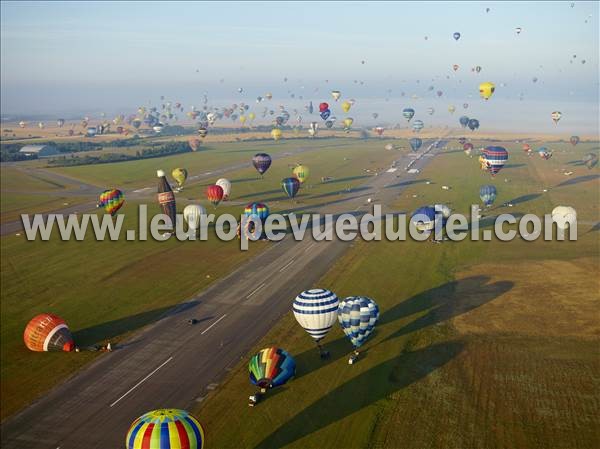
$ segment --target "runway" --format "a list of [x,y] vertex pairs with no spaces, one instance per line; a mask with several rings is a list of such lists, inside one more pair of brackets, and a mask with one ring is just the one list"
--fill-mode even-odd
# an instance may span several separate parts
[[[101,356],[96,361],[19,414],[5,421],[1,427],[2,448],[29,449],[63,449],[120,448],[124,446],[126,432],[131,422],[142,413],[157,408],[170,407],[188,409],[218,385],[225,375],[282,316],[290,311],[293,298],[301,291],[313,287],[352,243],[337,240],[316,242],[309,237],[297,242],[289,234],[280,242],[250,242],[256,245],[270,245],[267,249],[197,296],[176,306],[160,319],[123,343],[119,349]],[[404,156],[396,160],[397,171],[384,171],[370,178],[356,193],[343,196],[341,200],[320,208],[315,208],[315,212],[338,214],[343,212],[362,214],[371,210],[366,198],[383,206],[383,212],[390,212],[389,204],[401,193],[402,182],[416,177],[403,169],[414,159]],[[421,170],[433,157],[421,157],[410,167]],[[429,142],[424,145],[431,154],[435,154],[435,148]],[[198,324],[190,325],[188,319],[198,319]]]

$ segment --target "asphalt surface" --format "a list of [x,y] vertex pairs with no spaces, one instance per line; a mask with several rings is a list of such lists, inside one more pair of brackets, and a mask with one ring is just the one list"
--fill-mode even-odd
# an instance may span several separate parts
[[[5,421],[1,427],[1,447],[8,449],[63,449],[122,448],[130,424],[135,418],[152,409],[167,407],[189,409],[194,403],[202,400],[210,390],[216,388],[225,375],[282,316],[290,311],[293,298],[301,291],[313,287],[352,243],[337,240],[316,242],[310,237],[298,242],[289,235],[280,242],[251,242],[251,244],[270,246],[225,278],[218,281],[199,295],[175,307],[155,323],[147,327],[110,353],[104,354],[80,372],[17,415]],[[397,162],[397,170],[372,176],[354,195],[350,191],[342,199],[314,211],[335,214],[347,212],[360,215],[371,210],[367,198],[383,206],[384,212],[391,212],[387,205],[398,196],[407,181],[416,176],[403,170],[415,157],[402,156]],[[431,153],[415,161],[411,168],[423,168],[431,158]],[[188,319],[198,319],[198,324],[190,325]]]

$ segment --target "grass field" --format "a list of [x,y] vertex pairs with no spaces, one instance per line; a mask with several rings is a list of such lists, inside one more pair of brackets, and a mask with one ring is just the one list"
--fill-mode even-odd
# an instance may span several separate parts
[[[73,331],[76,341],[81,347],[107,341],[116,342],[128,334],[154,321],[171,306],[190,297],[229,272],[266,246],[251,246],[251,251],[241,252],[237,241],[221,242],[212,237],[206,242],[179,242],[173,239],[163,243],[150,240],[146,242],[97,242],[89,238],[82,242],[61,242],[55,236],[48,242],[28,242],[21,236],[8,235],[1,238],[2,261],[0,279],[2,284],[1,301],[1,389],[3,401],[2,418],[8,416],[90,361],[95,355],[83,352],[72,357],[61,354],[40,354],[29,352],[22,343],[23,327],[35,314],[48,311],[64,317]],[[345,140],[340,142],[329,141],[323,151],[311,151],[302,155],[302,162],[312,168],[311,178],[302,189],[297,202],[284,200],[280,185],[281,178],[290,174],[290,165],[298,161],[293,157],[276,160],[262,181],[251,167],[224,175],[234,181],[232,199],[242,204],[222,203],[215,211],[204,198],[202,184],[193,185],[177,195],[179,212],[188,201],[201,202],[211,212],[241,214],[244,202],[266,201],[273,210],[306,207],[340,199],[349,193],[344,189],[356,187],[367,179],[365,170],[386,167],[399,153],[385,151],[380,141]],[[137,229],[136,201],[127,200],[120,212],[125,215],[124,229]],[[172,158],[177,165],[184,165],[183,156],[153,160],[152,172],[146,175],[145,183],[155,185],[154,167],[168,167]],[[234,160],[242,160],[257,151],[272,151],[272,143],[265,143],[263,148],[257,144]],[[334,182],[322,184],[319,177],[326,175],[335,177]],[[159,211],[152,198],[149,208],[150,215]],[[102,166],[106,177],[112,167]],[[312,145],[314,141],[306,140],[303,145]],[[218,165],[220,159],[215,157],[214,164]]]
[[[451,204],[455,211],[465,212],[478,201],[479,185],[493,183],[499,190],[496,207],[486,213],[548,213],[558,204],[572,205],[578,211],[579,239],[575,242],[514,241],[421,243],[413,242],[357,242],[318,284],[341,295],[368,295],[379,303],[381,314],[377,329],[354,366],[346,364],[352,347],[336,325],[324,342],[332,357],[322,362],[309,336],[297,325],[291,311],[253,349],[281,344],[297,360],[297,377],[271,393],[255,409],[247,406],[247,396],[255,391],[248,379],[247,362],[243,360],[194,412],[203,423],[214,447],[383,448],[547,448],[587,448],[599,446],[600,409],[598,371],[599,322],[598,315],[600,281],[595,277],[600,259],[598,240],[599,169],[589,170],[574,163],[598,144],[578,146],[554,145],[554,157],[550,161],[525,156],[518,145],[506,143],[512,159],[494,180],[479,171],[475,156],[471,161],[462,151],[449,151],[435,159],[416,182],[410,184],[396,203],[397,210],[413,210],[420,205],[441,202]],[[574,172],[570,177],[562,174],[563,167]],[[441,190],[441,185],[453,186],[451,190]],[[499,206],[511,201],[513,208]]]

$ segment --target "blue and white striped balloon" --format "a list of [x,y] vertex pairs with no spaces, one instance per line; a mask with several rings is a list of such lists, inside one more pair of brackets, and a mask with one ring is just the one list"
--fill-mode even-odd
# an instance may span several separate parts
[[299,324],[318,342],[325,337],[333,325],[337,317],[339,302],[338,297],[331,291],[324,289],[313,289],[302,292],[298,295],[294,301],[293,306],[294,315]]
[[379,316],[379,309],[376,303],[370,298],[362,296],[347,297],[339,303],[338,318],[340,324],[345,334],[356,348],[360,347],[372,333]]

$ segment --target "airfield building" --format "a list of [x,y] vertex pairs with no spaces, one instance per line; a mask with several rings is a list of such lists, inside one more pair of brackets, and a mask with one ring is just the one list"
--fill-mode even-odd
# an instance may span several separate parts
[[48,145],[27,145],[20,149],[19,153],[29,156],[38,155],[36,156],[40,158],[53,156],[59,154],[58,150],[54,146]]

